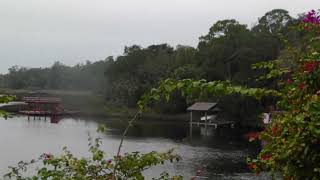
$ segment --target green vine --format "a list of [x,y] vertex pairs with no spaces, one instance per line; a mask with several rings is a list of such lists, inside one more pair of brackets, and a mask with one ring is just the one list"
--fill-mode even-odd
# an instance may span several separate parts
[[139,109],[143,110],[151,104],[159,101],[162,99],[169,101],[171,96],[174,92],[178,91],[188,98],[194,98],[204,96],[209,94],[217,96],[225,95],[238,94],[245,96],[253,97],[257,99],[261,99],[263,97],[267,96],[271,96],[278,97],[282,95],[281,93],[275,90],[268,89],[262,88],[252,88],[241,86],[232,85],[229,81],[211,81],[201,80],[195,81],[190,79],[178,80],[171,79],[167,79],[162,81],[157,88],[154,88],[144,95],[138,103]]

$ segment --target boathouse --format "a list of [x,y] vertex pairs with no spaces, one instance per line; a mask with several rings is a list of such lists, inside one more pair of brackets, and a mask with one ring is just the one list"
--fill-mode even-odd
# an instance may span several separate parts
[[[190,135],[192,135],[193,125],[202,126],[204,126],[207,133],[207,131],[208,126],[210,126],[216,128],[220,127],[221,126],[229,126],[233,129],[235,122],[233,121],[228,121],[221,119],[217,118],[217,115],[220,110],[217,106],[219,104],[215,102],[196,102],[191,106],[186,109],[190,112],[190,123],[189,121],[190,127]],[[195,113],[202,114],[202,118],[194,118]]]
[[64,114],[65,111],[61,104],[61,100],[60,98],[52,97],[24,97],[23,100],[26,104],[27,102],[27,110],[25,111],[20,111],[20,113],[25,114],[29,116],[49,116],[60,115]]

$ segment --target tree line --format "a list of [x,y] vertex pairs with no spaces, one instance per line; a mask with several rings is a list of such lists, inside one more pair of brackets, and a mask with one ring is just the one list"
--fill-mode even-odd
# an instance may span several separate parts
[[104,61],[100,61],[92,63],[88,61],[84,64],[78,64],[72,67],[67,66],[58,61],[48,68],[29,68],[14,66],[10,68],[8,74],[1,75],[1,83],[2,88],[19,89],[54,89],[87,90],[101,89],[104,85],[104,78],[103,74],[105,70],[105,66],[108,64]]
[[[249,85],[253,87],[270,87],[276,85],[271,81],[257,82],[253,80],[261,73],[251,69],[252,64],[264,61],[273,60],[286,55],[284,48],[286,42],[299,45],[299,41],[304,35],[289,27],[300,22],[301,16],[297,18],[291,17],[288,11],[281,9],[275,9],[268,12],[258,20],[257,24],[252,27],[240,23],[234,19],[221,20],[212,25],[207,34],[200,37],[197,47],[179,45],[175,47],[165,44],[151,45],[147,47],[136,45],[125,47],[122,55],[115,58],[110,56],[104,60],[93,63],[89,62],[70,67],[57,62],[50,68],[26,68],[14,66],[9,69],[9,73],[1,76],[0,83],[2,87],[16,89],[59,89],[92,90],[104,95],[105,101],[110,104],[130,107],[134,107],[141,96],[145,92],[157,84],[160,80],[168,78],[181,79],[189,78],[193,79],[219,80],[228,80],[240,85]],[[255,119],[258,112],[264,108],[262,103],[246,98],[228,96],[223,98],[209,97],[205,100],[218,100],[232,117]],[[169,104],[159,105],[155,108],[162,112],[183,112],[187,104],[186,100],[178,92]],[[248,108],[254,106],[258,108]]]

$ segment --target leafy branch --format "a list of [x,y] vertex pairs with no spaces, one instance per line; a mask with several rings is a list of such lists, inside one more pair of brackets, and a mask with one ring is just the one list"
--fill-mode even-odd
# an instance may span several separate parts
[[165,79],[167,80],[162,81],[157,88],[154,88],[144,95],[138,103],[138,107],[143,110],[147,107],[152,103],[160,101],[162,99],[169,101],[171,96],[174,92],[178,91],[188,98],[192,98],[204,96],[209,94],[219,96],[226,95],[239,94],[243,96],[247,96],[252,97],[259,99],[266,96],[276,96],[278,97],[282,95],[281,93],[275,90],[262,88],[251,88],[243,86],[236,85],[232,85],[229,81],[215,81],[197,80],[197,81],[189,79],[179,80],[169,79]]

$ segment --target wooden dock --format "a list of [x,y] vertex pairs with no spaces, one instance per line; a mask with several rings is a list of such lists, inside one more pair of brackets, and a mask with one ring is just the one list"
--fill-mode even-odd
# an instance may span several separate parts
[[69,111],[64,109],[61,104],[61,100],[60,98],[52,97],[24,97],[23,99],[26,104],[27,102],[27,110],[19,111],[19,113],[23,114],[28,116],[28,120],[32,115],[35,119],[36,116],[40,118],[42,116],[46,117],[47,116],[56,116],[71,115],[78,114],[81,112],[75,111]]
[[205,123],[197,122],[192,122],[193,125],[202,126],[213,126],[214,128],[223,127],[227,127],[234,128],[235,122],[233,121],[216,120],[215,120]]
[[21,114],[32,116],[56,116],[71,115],[79,114],[81,112],[77,111],[67,111],[59,112],[43,111],[20,111]]

